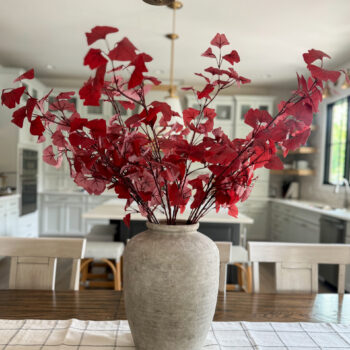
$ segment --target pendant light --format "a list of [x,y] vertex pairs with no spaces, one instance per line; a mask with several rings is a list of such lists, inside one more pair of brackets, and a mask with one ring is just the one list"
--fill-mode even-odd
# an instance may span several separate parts
[[174,1],[172,0],[142,0],[148,4],[153,5],[160,6],[169,5]]
[[[175,40],[179,38],[179,35],[175,33],[176,19],[176,11],[182,8],[183,4],[179,1],[173,1],[168,7],[173,10],[172,33],[166,35],[166,39],[167,38],[171,40],[171,44],[170,67],[169,90],[169,96],[165,97],[165,102],[169,104],[172,110],[182,115],[182,109],[179,97],[177,95],[177,90],[174,84],[174,60],[175,44]],[[177,122],[180,122],[180,118],[177,118]],[[182,123],[182,117],[181,120]]]
[[328,82],[327,82],[323,90],[322,94],[322,98],[324,99],[328,98],[332,96],[331,90]]
[[[345,79],[343,85],[342,83],[341,88],[345,90],[346,89],[350,88],[350,84],[348,83],[347,79]],[[347,69],[346,74],[349,79],[350,77],[350,69]]]

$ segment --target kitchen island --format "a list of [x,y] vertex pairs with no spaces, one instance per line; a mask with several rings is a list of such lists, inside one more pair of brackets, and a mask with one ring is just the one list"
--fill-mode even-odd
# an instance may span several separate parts
[[[146,228],[145,223],[147,219],[140,214],[136,213],[131,215],[131,222],[130,229],[128,229],[123,225],[122,221],[125,215],[124,207],[126,202],[116,199],[111,199],[83,214],[83,218],[87,220],[108,220],[117,225],[117,232],[116,239],[119,240],[124,241],[136,234],[145,230]],[[251,224],[255,221],[249,217],[243,214],[239,214],[237,218],[229,216],[226,211],[220,210],[218,214],[214,210],[201,219],[199,231],[207,235],[215,241],[230,241],[234,244],[240,244],[240,224]],[[186,210],[183,214],[179,215],[179,220],[185,220],[188,216],[189,212]],[[164,219],[164,216],[159,215],[160,220]]]

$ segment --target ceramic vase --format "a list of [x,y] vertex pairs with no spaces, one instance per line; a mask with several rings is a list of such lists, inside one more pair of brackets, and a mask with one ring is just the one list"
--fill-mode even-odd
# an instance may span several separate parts
[[206,236],[197,231],[199,225],[167,225],[147,223],[148,230],[133,237],[128,243],[124,252],[124,292],[126,312],[135,345],[138,350],[202,350],[214,315],[217,299],[219,275],[219,252],[214,242]]

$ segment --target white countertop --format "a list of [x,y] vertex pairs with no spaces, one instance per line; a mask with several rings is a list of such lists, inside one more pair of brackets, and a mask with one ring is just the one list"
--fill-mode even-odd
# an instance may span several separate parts
[[337,208],[338,209],[333,209],[325,203],[316,202],[312,201],[300,200],[286,199],[270,198],[270,201],[283,204],[292,206],[301,209],[307,210],[324,215],[333,217],[342,220],[346,221],[350,221],[350,210],[343,209]]
[[[292,206],[297,208],[311,211],[323,215],[329,216],[346,221],[350,221],[350,210],[340,209],[327,208],[327,204],[313,201],[276,198],[271,198],[266,197],[262,198],[253,198],[250,200],[255,201],[260,200],[274,202]],[[101,196],[106,198],[106,202],[94,209],[84,214],[83,217],[89,219],[111,219],[120,220],[124,217],[123,200],[116,199],[116,194],[112,191],[108,192],[104,192]],[[253,219],[250,218],[243,214],[239,214],[238,218],[232,218],[224,211],[217,213],[213,211],[201,220],[203,222],[237,223],[253,223]],[[86,196],[90,196],[87,192],[71,190],[52,190],[50,191],[43,191],[39,194],[54,195],[63,195]],[[139,214],[133,214],[132,217],[135,220],[147,220]],[[0,201],[11,196],[20,196],[17,194],[12,194],[8,196],[0,196]],[[108,198],[113,198],[109,200]]]
[[18,198],[20,197],[20,194],[14,193],[10,193],[12,194],[1,195],[0,197],[0,201],[5,201],[9,199]]
[[[91,210],[83,214],[83,218],[88,219],[100,219],[117,220],[121,220],[125,217],[124,204],[121,200],[115,199],[111,199]],[[218,214],[214,211],[207,214],[200,222],[215,223],[247,224],[251,224],[255,221],[247,216],[243,214],[239,214],[237,218],[232,217],[227,214],[223,209]],[[134,213],[136,214],[131,214],[131,220],[135,220],[146,221],[145,217],[138,213]],[[185,210],[185,213],[177,217],[180,219],[187,219],[189,212]],[[161,220],[164,218],[162,215],[157,215],[157,218]]]
[[66,189],[68,190],[50,190],[40,191],[39,194],[46,195],[61,195],[68,196],[72,195],[77,196],[84,196],[101,197],[99,196],[111,198],[112,197],[116,198],[116,193],[113,191],[106,191],[102,193],[103,194],[97,196],[93,195],[90,195],[88,192],[79,190],[70,190]]

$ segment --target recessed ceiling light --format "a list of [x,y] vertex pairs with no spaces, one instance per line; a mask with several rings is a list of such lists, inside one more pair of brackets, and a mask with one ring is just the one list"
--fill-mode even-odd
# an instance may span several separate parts
[[50,64],[47,64],[46,67],[48,70],[52,70],[56,68],[52,65]]

